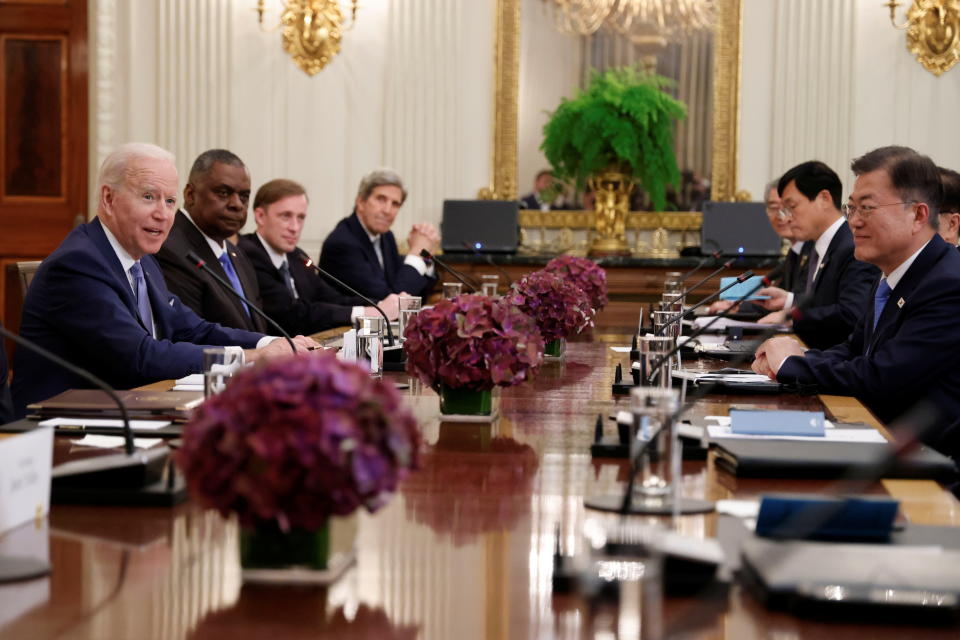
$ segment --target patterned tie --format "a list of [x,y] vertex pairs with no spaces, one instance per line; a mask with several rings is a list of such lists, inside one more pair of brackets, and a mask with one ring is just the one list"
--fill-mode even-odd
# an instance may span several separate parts
[[875,294],[874,301],[874,310],[873,329],[875,330],[886,303],[891,293],[891,289],[886,278],[881,279]]
[[[220,254],[219,261],[223,268],[234,290],[241,295],[245,295],[243,289],[233,265],[226,251],[225,251]],[[241,301],[244,309],[248,316],[251,314],[245,302]]]
[[146,283],[140,262],[136,262],[129,268],[129,272],[133,280],[133,286],[137,304],[138,313],[143,325],[149,334],[153,335],[153,325],[149,299]]
[[295,283],[292,277],[287,260],[284,259],[279,269],[282,278],[294,300],[297,300],[299,296],[296,289]]
[[813,291],[816,274],[819,268],[819,255],[816,249],[814,247],[811,251],[808,266],[805,293],[809,293]]

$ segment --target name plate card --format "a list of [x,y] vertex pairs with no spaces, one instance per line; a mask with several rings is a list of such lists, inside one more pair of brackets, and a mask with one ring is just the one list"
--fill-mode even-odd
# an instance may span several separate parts
[[53,447],[53,428],[38,428],[25,433],[0,439],[0,533],[7,531],[33,519],[45,516],[49,512]]

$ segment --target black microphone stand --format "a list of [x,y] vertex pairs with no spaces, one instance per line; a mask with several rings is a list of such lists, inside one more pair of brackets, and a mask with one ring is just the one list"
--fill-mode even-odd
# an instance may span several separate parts
[[281,335],[286,341],[294,354],[298,352],[290,335],[281,326],[244,296],[234,289],[232,285],[220,276],[209,267],[203,259],[198,256],[195,252],[191,251],[186,254],[186,258],[194,263],[195,267],[202,270],[215,279],[224,289],[238,298],[259,315],[270,325],[278,330]]
[[709,261],[719,259],[723,255],[721,251],[718,250],[713,253],[702,258],[694,268],[682,275],[679,281],[684,282],[698,271]]
[[464,275],[457,271],[425,249],[420,250],[420,256],[426,260],[432,260],[439,266],[445,270],[470,289],[474,294],[478,291],[477,287],[469,282]]

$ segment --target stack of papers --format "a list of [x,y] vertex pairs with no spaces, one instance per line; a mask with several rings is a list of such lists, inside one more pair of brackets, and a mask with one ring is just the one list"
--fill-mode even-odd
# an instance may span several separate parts
[[175,384],[172,390],[177,391],[203,391],[203,374],[198,373],[196,374],[191,374],[176,380]]

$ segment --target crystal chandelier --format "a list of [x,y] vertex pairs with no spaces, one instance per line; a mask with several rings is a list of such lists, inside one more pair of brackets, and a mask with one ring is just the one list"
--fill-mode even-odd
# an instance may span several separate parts
[[583,36],[591,35],[602,28],[631,37],[646,37],[651,31],[663,37],[669,37],[713,27],[715,16],[715,0],[543,0],[552,8],[557,26],[562,32]]

